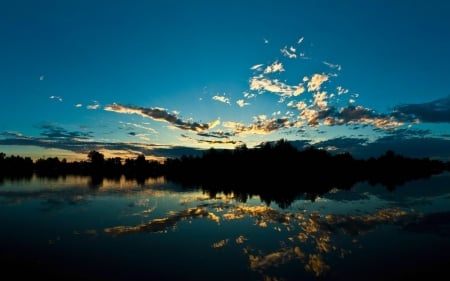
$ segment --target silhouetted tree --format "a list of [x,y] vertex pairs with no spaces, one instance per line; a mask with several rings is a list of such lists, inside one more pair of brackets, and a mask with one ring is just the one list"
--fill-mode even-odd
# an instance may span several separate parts
[[104,169],[103,171],[105,160],[104,155],[101,153],[95,150],[93,150],[88,153],[88,157],[90,162],[90,172],[92,173],[103,174]]

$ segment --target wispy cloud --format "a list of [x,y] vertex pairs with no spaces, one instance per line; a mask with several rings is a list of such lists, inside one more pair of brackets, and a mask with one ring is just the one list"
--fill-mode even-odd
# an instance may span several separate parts
[[40,81],[43,81],[45,79],[45,75],[40,75],[39,78]]
[[99,108],[100,106],[100,105],[97,101],[93,101],[93,104],[89,105],[88,104],[86,108],[90,110],[95,110]]
[[216,95],[212,97],[212,99],[223,103],[230,104],[231,104],[230,101],[230,99],[225,96],[222,96]]
[[55,99],[59,101],[60,102],[64,101],[63,100],[60,96],[55,96],[53,95],[48,98],[52,99]]
[[73,105],[78,108],[81,108],[83,105],[80,103]]
[[214,127],[218,124],[218,120],[215,120],[209,123],[200,123],[187,121],[183,121],[182,119],[178,118],[177,114],[169,113],[166,109],[160,108],[149,108],[133,106],[128,106],[116,104],[105,106],[104,110],[124,114],[135,114],[139,115],[143,117],[150,118],[156,121],[162,121],[166,122],[179,129],[197,132],[201,132],[205,131]]
[[249,68],[252,70],[256,70],[261,71],[263,66],[265,65],[263,64],[255,64],[257,65],[253,65],[253,66]]
[[253,93],[243,92],[243,96],[248,99],[250,99],[255,97],[257,96]]
[[242,99],[240,99],[236,101],[236,103],[239,107],[243,107],[251,104],[246,102]]
[[323,65],[324,64],[333,69],[340,71],[342,70],[342,66],[338,64],[333,64],[326,61],[323,61]]
[[124,127],[124,128],[129,129],[136,129],[134,128],[142,129],[149,132],[156,134],[157,132],[156,130],[150,127],[139,124],[127,122],[121,122]]
[[[297,55],[292,50],[293,47],[289,47],[289,48],[286,46],[280,50],[283,55],[283,56],[287,57],[291,59],[293,59],[297,58]],[[294,49],[295,51],[295,48]]]
[[344,88],[341,86],[337,86],[336,88],[338,95],[346,94],[350,91],[349,90]]

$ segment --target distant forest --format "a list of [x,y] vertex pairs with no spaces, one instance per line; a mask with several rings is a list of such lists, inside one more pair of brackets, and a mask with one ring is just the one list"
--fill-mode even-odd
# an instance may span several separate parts
[[144,155],[139,155],[135,159],[105,158],[103,154],[95,150],[88,152],[86,161],[76,161],[70,162],[53,157],[34,161],[30,158],[0,153],[0,179],[30,177],[34,174],[43,177],[56,177],[66,175],[87,175],[99,180],[106,178],[118,179],[122,176],[143,182],[150,177],[164,176],[167,180],[178,183],[184,187],[201,188],[212,194],[221,192],[247,195],[288,196],[302,192],[314,195],[321,194],[334,188],[349,189],[357,182],[366,181],[373,185],[381,184],[391,189],[408,181],[428,177],[450,170],[450,162],[446,162],[427,158],[411,158],[400,155],[390,150],[376,158],[362,159],[354,159],[350,153],[334,154],[312,146],[301,150],[297,149],[286,140],[282,139],[276,142],[264,144],[256,148],[247,148],[244,144],[232,150],[212,149],[207,150],[200,156],[185,155],[178,158],[169,158],[162,162],[146,159]]

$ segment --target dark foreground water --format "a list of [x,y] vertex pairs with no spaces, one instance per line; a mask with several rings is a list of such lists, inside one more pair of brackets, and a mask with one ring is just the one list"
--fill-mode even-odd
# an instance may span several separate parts
[[92,186],[90,177],[68,177],[55,179],[35,178],[29,180],[3,181],[0,185],[0,270],[1,275],[12,274],[11,280],[29,276],[37,278],[58,278],[62,280],[309,280],[392,280],[436,277],[450,272],[450,173],[446,173],[424,180],[412,181],[390,192],[382,186],[359,184],[348,191],[334,190],[312,201],[306,196],[295,201],[286,209],[274,204],[266,205],[257,196],[244,201],[232,195],[217,194],[213,199],[198,190],[186,190],[161,178],[147,180],[144,184],[126,180],[114,181],[103,180],[100,185]]

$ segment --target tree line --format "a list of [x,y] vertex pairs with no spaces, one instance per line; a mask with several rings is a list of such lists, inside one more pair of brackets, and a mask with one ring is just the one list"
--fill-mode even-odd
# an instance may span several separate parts
[[366,181],[373,185],[381,184],[391,189],[408,181],[421,178],[426,178],[450,169],[450,163],[427,158],[411,158],[400,155],[391,150],[376,158],[356,159],[349,153],[335,154],[311,146],[300,151],[286,140],[282,139],[273,143],[266,143],[256,148],[248,148],[244,145],[238,146],[233,150],[209,148],[200,156],[184,155],[177,158],[169,158],[162,162],[146,159],[145,154],[138,155],[135,159],[107,158],[101,153],[95,150],[88,152],[86,160],[70,162],[56,157],[51,157],[34,161],[30,158],[0,153],[0,177],[21,177],[35,174],[39,176],[57,176],[71,174],[95,177],[119,178],[123,175],[140,180],[152,177],[164,176],[168,180],[178,183],[185,187],[201,188],[213,195],[219,192],[241,194],[243,198],[256,194],[262,197],[273,198],[278,196],[281,202],[287,198],[291,198],[300,191],[315,196],[327,192],[333,188],[349,189],[357,182]]
[[57,157],[40,158],[34,161],[29,157],[23,157],[14,155],[8,156],[4,153],[0,152],[0,177],[23,177],[30,176],[34,174],[38,176],[49,177],[73,174],[72,175],[102,176],[109,178],[120,178],[123,174],[131,178],[136,177],[147,177],[158,176],[162,174],[162,164],[156,161],[148,161],[143,154],[139,155],[134,159],[123,159],[119,157],[107,158],[101,153],[95,150],[88,152],[86,161],[67,161],[65,158],[61,160]]

